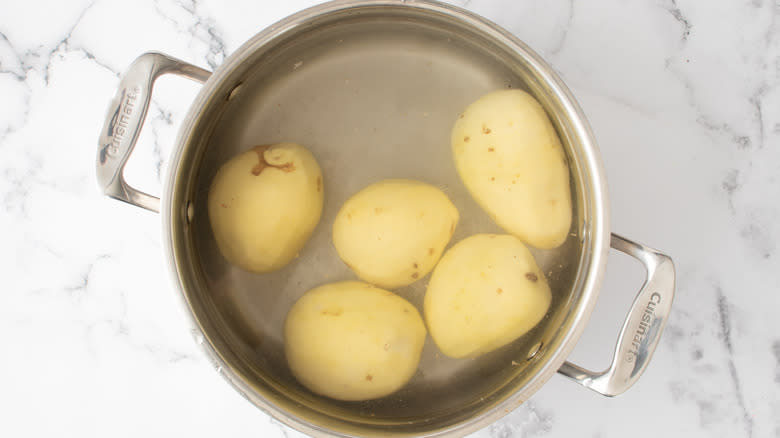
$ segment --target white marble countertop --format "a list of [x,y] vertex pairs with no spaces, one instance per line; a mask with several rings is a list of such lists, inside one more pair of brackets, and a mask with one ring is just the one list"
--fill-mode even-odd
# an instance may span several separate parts
[[[557,69],[585,108],[599,142],[609,181],[613,231],[667,252],[675,259],[678,277],[673,313],[651,366],[633,388],[618,398],[604,398],[557,375],[523,405],[474,437],[780,437],[780,104],[780,3],[773,1],[684,0],[628,1],[465,0],[454,2],[503,25],[535,49]],[[37,1],[0,5],[0,264],[5,282],[0,298],[0,436],[298,436],[248,403],[216,373],[191,338],[166,273],[159,216],[101,196],[95,180],[94,165],[98,135],[121,72],[141,53],[155,49],[212,70],[243,42],[276,20],[318,2],[311,0],[281,2],[193,0],[103,0]],[[127,178],[156,194],[178,126],[199,87],[191,82],[165,78],[160,83]],[[641,269],[614,251],[610,256],[606,283],[590,323],[571,359],[590,368],[606,367],[621,323],[641,279]]]

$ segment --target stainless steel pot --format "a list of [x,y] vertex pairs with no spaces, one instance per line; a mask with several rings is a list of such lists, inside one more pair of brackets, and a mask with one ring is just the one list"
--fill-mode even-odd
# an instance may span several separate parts
[[[162,214],[165,250],[176,289],[181,292],[202,346],[219,371],[245,398],[287,425],[314,436],[462,436],[496,420],[527,399],[557,371],[608,397],[622,393],[639,378],[656,346],[673,300],[674,268],[669,256],[610,233],[607,187],[593,135],[576,100],[553,70],[526,45],[494,24],[462,9],[430,1],[367,0],[330,2],[305,10],[262,31],[230,56],[213,74],[162,54],[148,53],[136,59],[122,80],[99,141],[96,177],[107,195]],[[575,216],[568,240],[559,249],[534,252],[555,293],[551,310],[534,330],[508,346],[475,359],[459,360],[444,358],[428,340],[418,372],[405,388],[388,397],[364,402],[339,402],[315,395],[296,382],[287,367],[283,352],[283,320],[292,303],[312,286],[353,277],[332,248],[330,230],[335,213],[347,197],[369,183],[386,178],[412,178],[436,184],[448,194],[462,214],[453,242],[477,232],[501,232],[465,191],[450,158],[449,131],[460,110],[483,93],[505,87],[520,87],[532,93],[548,112],[562,140],[570,167]],[[231,156],[255,144],[291,141],[308,146],[323,167],[326,206],[319,226],[299,257],[282,271],[266,275],[249,274],[231,266],[218,254],[206,215],[206,194],[217,168]],[[204,83],[182,125],[170,163],[162,200],[133,188],[123,180],[123,167],[131,153],[145,117],[155,78],[170,72]],[[609,369],[595,374],[565,361],[584,329],[599,292],[610,246],[640,259],[648,275],[626,319]],[[395,291],[417,305],[421,305],[425,281]]]

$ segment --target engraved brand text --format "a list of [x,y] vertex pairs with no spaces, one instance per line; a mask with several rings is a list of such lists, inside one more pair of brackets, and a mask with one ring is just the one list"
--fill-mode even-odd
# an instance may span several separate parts
[[640,346],[646,335],[651,323],[655,318],[655,308],[661,301],[661,296],[656,292],[654,292],[647,303],[638,326],[633,335],[631,343],[632,349],[628,351],[626,358],[627,362],[633,362],[638,354]]
[[112,135],[111,143],[108,149],[108,155],[113,157],[118,154],[120,145],[128,131],[127,129],[136,105],[140,91],[140,87],[135,87],[124,92],[124,98],[120,101],[120,106],[115,117],[115,123]]

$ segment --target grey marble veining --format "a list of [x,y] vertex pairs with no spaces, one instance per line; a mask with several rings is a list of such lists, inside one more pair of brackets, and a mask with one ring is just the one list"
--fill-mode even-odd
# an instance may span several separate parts
[[[633,389],[609,400],[556,376],[523,405],[473,437],[780,437],[780,261],[780,4],[776,1],[679,1],[467,0],[452,2],[496,21],[538,51],[561,74],[586,111],[597,137],[608,176],[614,231],[667,252],[676,260],[678,279],[673,313],[651,366]],[[264,27],[317,1],[274,2],[197,0],[100,0],[59,2],[41,1],[4,3],[0,17],[0,263],[6,281],[0,297],[0,413],[0,436],[301,436],[260,412],[231,389],[200,353],[165,271],[158,216],[102,197],[96,186],[93,167],[97,135],[121,74],[138,54],[159,50],[208,69],[215,69],[241,44]],[[127,178],[146,190],[158,194],[178,125],[199,88],[190,82],[165,78],[157,89]],[[636,267],[613,253],[599,304],[570,360],[595,369],[606,365],[622,320],[642,275]]]

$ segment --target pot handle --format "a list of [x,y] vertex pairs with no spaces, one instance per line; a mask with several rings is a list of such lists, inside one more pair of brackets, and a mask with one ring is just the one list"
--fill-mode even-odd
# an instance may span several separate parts
[[634,257],[643,264],[647,272],[646,280],[634,301],[620,333],[611,366],[606,371],[595,373],[568,362],[564,363],[558,372],[603,395],[612,397],[623,393],[633,385],[645,370],[656,347],[670,312],[674,294],[675,280],[675,269],[671,258],[653,249],[627,239],[615,234],[611,234],[611,247]]
[[160,199],[131,187],[125,180],[123,175],[124,167],[132,152],[145,119],[151,98],[151,94],[154,82],[159,76],[170,73],[186,77],[202,83],[208,79],[212,72],[160,53],[149,52],[138,57],[131,65],[120,82],[116,97],[111,101],[104,126],[99,139],[96,166],[97,179],[105,194],[111,197],[154,212],[160,212]]

